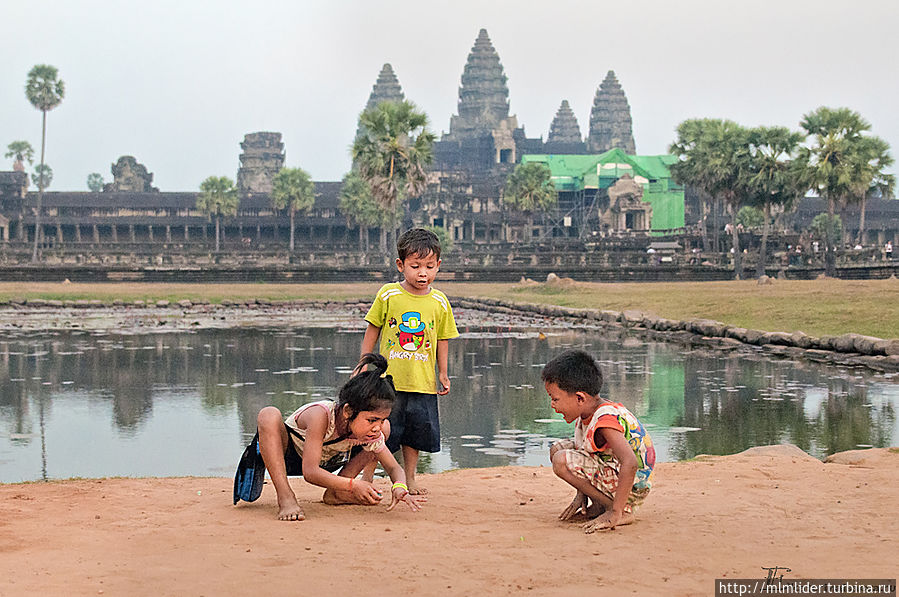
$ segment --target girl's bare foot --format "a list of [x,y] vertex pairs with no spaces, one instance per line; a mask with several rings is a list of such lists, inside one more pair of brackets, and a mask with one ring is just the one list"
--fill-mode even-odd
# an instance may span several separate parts
[[340,505],[356,503],[351,493],[343,491],[336,491],[330,488],[325,490],[322,499],[323,503],[330,505]]
[[283,500],[279,499],[279,508],[278,519],[286,521],[300,521],[305,520],[305,514],[294,497],[291,496]]

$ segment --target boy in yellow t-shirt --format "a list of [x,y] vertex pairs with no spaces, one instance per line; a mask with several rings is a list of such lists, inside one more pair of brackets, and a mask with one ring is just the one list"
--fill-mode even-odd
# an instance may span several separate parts
[[[459,336],[447,296],[431,286],[439,270],[441,247],[437,236],[431,231],[415,227],[402,234],[397,242],[397,268],[404,280],[383,285],[364,319],[369,323],[362,342],[362,354],[373,352],[380,336],[380,352],[388,361],[388,373],[393,377],[397,398],[390,416],[390,431],[387,446],[392,452],[402,447],[403,465],[410,493],[416,494],[426,492],[416,484],[415,474],[420,451],[435,452],[440,451],[440,438],[437,396],[448,394],[450,387],[447,366],[448,339]],[[365,471],[366,476],[373,475],[373,466]]]

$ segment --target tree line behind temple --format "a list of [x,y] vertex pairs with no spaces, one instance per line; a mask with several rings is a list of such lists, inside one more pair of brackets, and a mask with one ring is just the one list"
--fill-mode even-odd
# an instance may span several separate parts
[[[870,134],[871,126],[860,114],[848,108],[820,107],[802,117],[799,132],[778,126],[747,128],[725,119],[689,119],[679,124],[669,151],[679,159],[670,169],[676,183],[694,188],[699,194],[702,213],[700,220],[704,249],[709,250],[719,214],[729,213],[735,278],[743,278],[739,229],[746,223],[761,221],[762,233],[756,276],[764,274],[771,221],[794,208],[809,191],[826,200],[827,212],[817,215],[811,226],[824,241],[825,274],[835,275],[837,243],[849,242],[841,235],[841,215],[848,206],[857,205],[860,213],[858,244],[863,242],[866,200],[893,197],[895,177],[885,171],[894,164],[887,141]],[[384,102],[359,114],[357,136],[351,147],[352,168],[343,178],[339,207],[361,229],[376,226],[382,230],[382,248],[393,246],[405,199],[422,195],[427,185],[427,171],[433,160],[434,133],[429,130],[427,115],[409,102]],[[39,232],[43,193],[52,181],[52,170],[45,162],[47,113],[61,103],[65,89],[55,66],[37,65],[27,74],[26,97],[42,114],[40,161],[31,177],[38,190],[35,212]],[[555,208],[558,197],[548,166],[533,162],[518,164],[506,181],[502,199],[514,208],[530,215]],[[301,168],[284,168],[273,178],[272,207],[290,216],[290,252],[294,251],[294,222],[297,213],[308,211],[315,203],[315,187],[309,174]],[[240,196],[233,180],[225,176],[211,176],[202,181],[196,207],[215,222],[215,250],[219,251],[222,219],[237,214]],[[12,141],[5,156],[14,158],[16,170],[34,162],[34,149],[28,141]],[[104,186],[101,174],[92,172],[87,179],[89,189],[97,192]],[[39,261],[39,234],[35,234],[32,261]],[[445,243],[451,242],[443,228],[432,227]]]

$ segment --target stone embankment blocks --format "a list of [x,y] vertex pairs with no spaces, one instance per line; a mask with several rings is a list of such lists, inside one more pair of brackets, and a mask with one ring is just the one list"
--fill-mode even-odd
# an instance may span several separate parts
[[636,310],[626,310],[622,312],[515,303],[496,299],[455,299],[454,304],[463,307],[482,309],[520,315],[536,315],[589,322],[611,327],[620,327],[648,333],[652,338],[722,350],[736,350],[741,348],[758,347],[773,355],[788,358],[804,358],[812,361],[855,366],[863,366],[882,371],[899,371],[899,339],[884,339],[852,333],[835,336],[813,337],[801,331],[792,332],[766,331],[742,328],[707,319],[675,320],[659,317]]
[[[626,329],[630,333],[643,334],[653,339],[728,351],[757,347],[772,355],[835,364],[867,367],[883,371],[899,371],[899,339],[885,339],[852,333],[835,336],[824,335],[817,338],[800,331],[790,333],[747,329],[708,319],[673,320],[634,310],[618,311],[575,308],[541,304],[521,303],[489,298],[453,298],[455,308],[471,308],[514,316],[563,319],[570,324]],[[369,307],[368,299],[333,300],[317,299],[275,300],[265,298],[223,299],[220,304],[210,304],[208,300],[184,299],[172,302],[164,299],[149,302],[139,299],[129,302],[118,299],[106,301],[94,300],[67,300],[27,299],[14,297],[0,301],[0,305],[15,308],[72,309],[132,308],[137,309],[147,308],[213,311],[220,309],[255,309],[278,310],[294,307],[318,309],[336,305],[353,307],[364,313]]]

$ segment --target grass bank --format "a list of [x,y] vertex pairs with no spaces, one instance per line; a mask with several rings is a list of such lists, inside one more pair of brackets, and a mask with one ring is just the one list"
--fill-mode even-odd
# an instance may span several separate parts
[[[869,280],[855,281],[823,279],[808,281],[776,281],[770,285],[760,286],[754,281],[600,284],[580,283],[570,288],[554,288],[543,284],[531,286],[502,283],[463,283],[438,281],[437,286],[451,297],[484,297],[573,307],[617,310],[636,309],[673,319],[707,318],[742,327],[771,331],[803,331],[811,335],[835,335],[852,332],[886,338],[899,338],[899,280]],[[224,299],[239,300],[265,298],[271,300],[304,299],[340,299],[373,297],[379,283],[323,284],[164,284],[132,283],[69,284],[51,283],[0,283],[0,299],[31,298],[66,300],[160,300],[203,299],[217,304]]]

